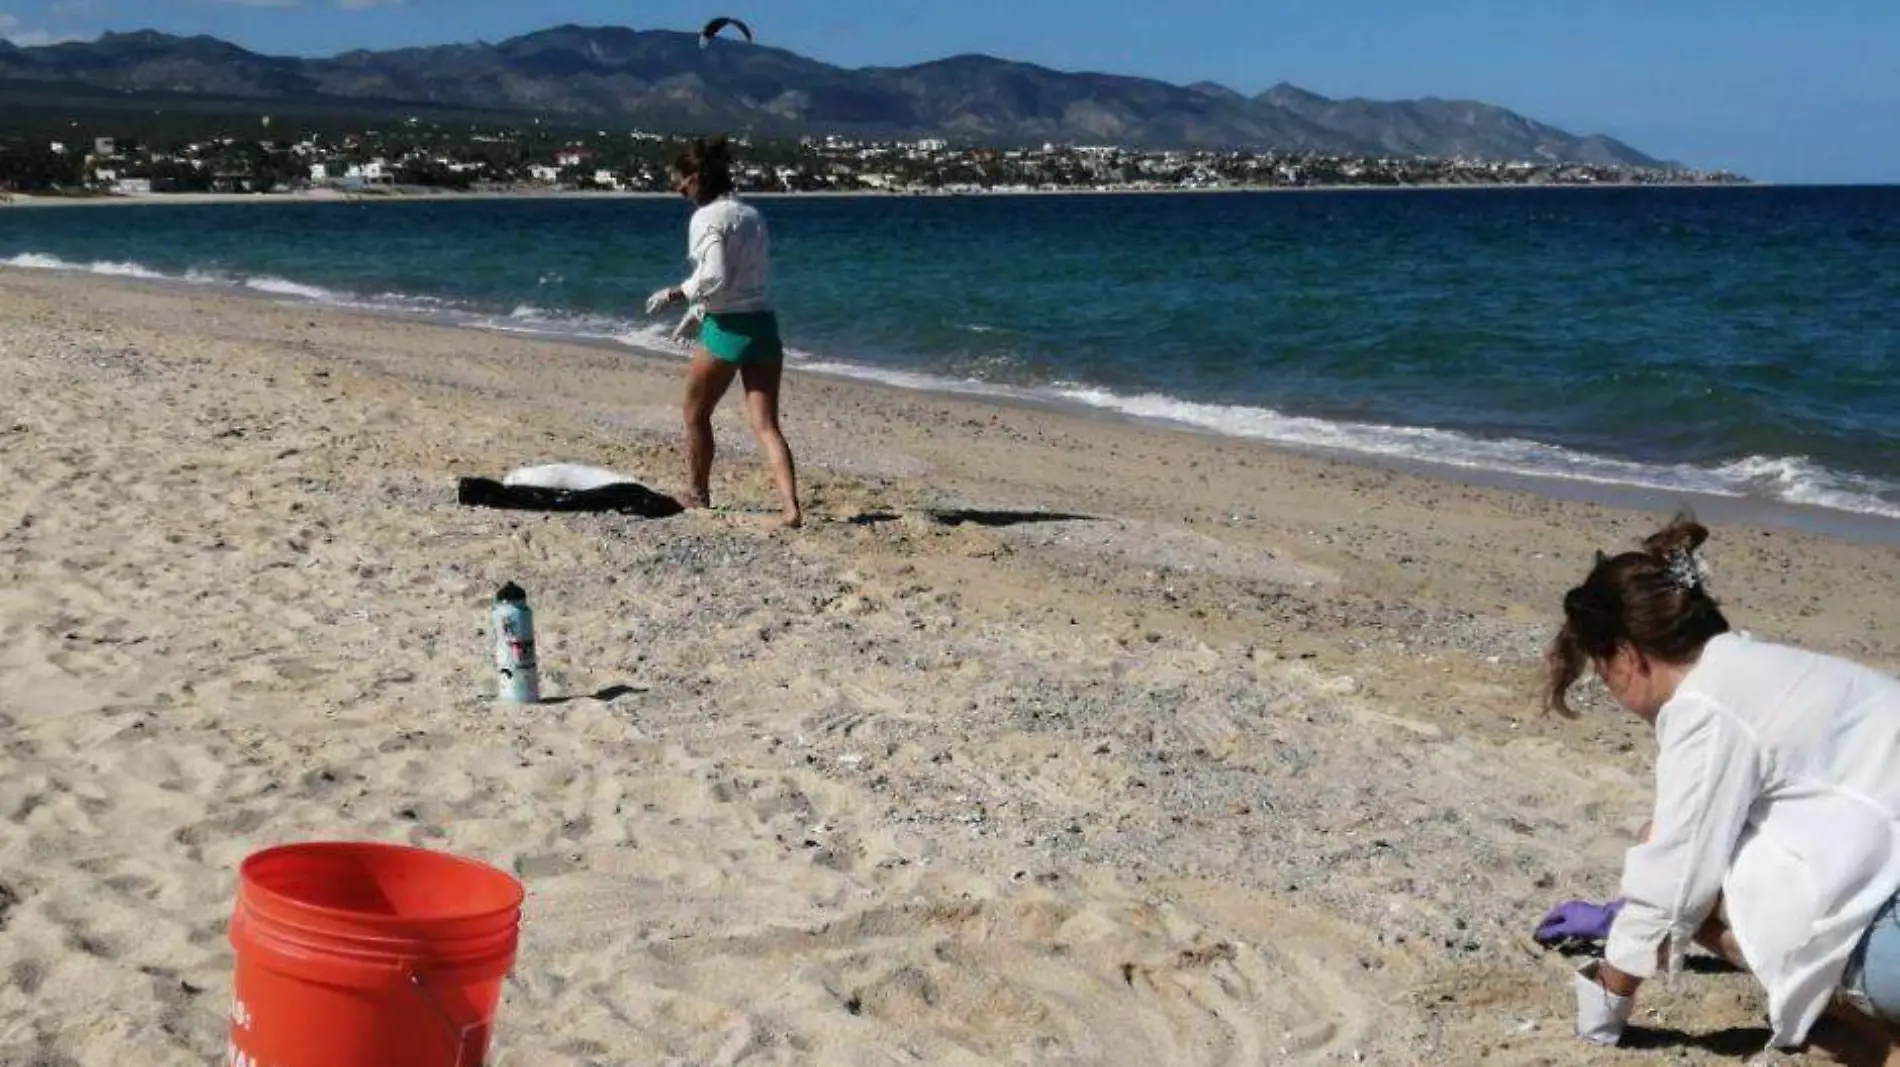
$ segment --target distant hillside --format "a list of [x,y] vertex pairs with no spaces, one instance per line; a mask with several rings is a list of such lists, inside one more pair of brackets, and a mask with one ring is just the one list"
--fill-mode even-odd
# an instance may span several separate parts
[[263,56],[210,37],[178,37],[150,31],[106,34],[98,40],[24,48],[0,42],[0,107],[51,107],[60,102],[150,107],[155,99],[183,107],[225,106],[298,112],[476,114],[637,127],[663,132],[725,130],[761,136],[841,135],[859,137],[933,136],[1002,146],[1056,141],[1141,147],[1309,150],[1354,155],[1414,155],[1652,167],[1660,161],[1608,137],[1574,135],[1482,102],[1333,100],[1284,84],[1252,99],[1212,82],[1183,87],[1150,79],[1094,73],[1070,73],[986,56],[964,55],[907,67],[843,69],[773,48],[725,40],[703,51],[692,34],[566,25],[490,44],[351,52],[324,59]]

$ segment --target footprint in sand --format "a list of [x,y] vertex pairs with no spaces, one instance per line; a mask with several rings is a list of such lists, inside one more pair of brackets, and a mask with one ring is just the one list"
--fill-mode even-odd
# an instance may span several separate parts
[[123,895],[149,901],[158,899],[162,892],[162,887],[154,880],[145,876],[134,874],[120,874],[106,878],[104,884],[107,888]]
[[203,846],[208,842],[245,840],[270,822],[269,814],[257,808],[241,808],[209,819],[183,826],[173,832],[172,841],[185,848],[185,856],[193,863],[203,863]]
[[8,972],[10,982],[29,998],[36,995],[46,980],[46,968],[40,960],[30,958],[15,961],[10,967]]
[[122,948],[115,939],[99,935],[89,929],[83,921],[67,914],[62,910],[48,908],[48,917],[63,930],[67,947],[91,957],[108,961],[117,959],[122,954]]
[[583,858],[574,853],[543,852],[524,855],[516,859],[514,866],[517,877],[530,884],[583,869],[585,865]]
[[205,984],[195,983],[172,968],[146,965],[137,969],[152,980],[153,997],[159,1008],[158,1026],[162,1032],[175,1038],[184,1037],[187,1044],[199,1047],[214,1047],[223,1030],[222,1021],[216,1014],[205,1011],[203,999],[210,987]]
[[[741,1013],[763,989],[782,1002],[790,986],[829,999],[835,1011],[874,1025],[854,1032],[878,1048],[900,1042],[928,1062],[967,1057],[1007,1062],[1025,1056],[1048,1061],[1226,1064],[1335,1062],[1365,1038],[1372,1009],[1326,965],[1299,952],[1293,937],[1265,946],[1223,937],[1159,906],[1133,903],[1119,906],[1037,899],[1013,901],[960,901],[874,909],[815,929],[774,931],[724,939],[649,944],[644,949],[659,964],[654,977],[680,991],[727,988],[730,1013]],[[848,1060],[847,1048],[826,1050]]]

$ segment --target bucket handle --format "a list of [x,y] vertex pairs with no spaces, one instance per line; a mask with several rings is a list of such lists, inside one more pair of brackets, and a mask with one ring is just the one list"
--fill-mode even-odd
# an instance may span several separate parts
[[405,967],[404,971],[409,983],[429,1006],[445,1028],[446,1032],[456,1043],[457,1054],[454,1067],[462,1067],[462,1057],[467,1047],[469,1035],[493,1020],[485,1019],[466,1024],[458,1024],[429,985],[421,971],[413,967]]

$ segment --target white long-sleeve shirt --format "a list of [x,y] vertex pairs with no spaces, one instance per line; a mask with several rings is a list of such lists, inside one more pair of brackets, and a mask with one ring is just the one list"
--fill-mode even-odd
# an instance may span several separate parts
[[701,306],[707,313],[770,311],[770,239],[764,219],[759,210],[729,195],[696,209],[688,226],[688,253],[695,266],[691,276],[679,286],[687,301]]
[[1675,970],[1720,893],[1741,951],[1768,993],[1773,1046],[1798,1046],[1839,985],[1849,957],[1881,907],[1900,887],[1900,681],[1852,662],[1727,633],[1711,640],[1657,718],[1657,793],[1650,839],[1627,853],[1621,889],[1627,903],[1610,931],[1605,956],[1614,967],[1638,977],[1653,977],[1665,941],[1670,969]]

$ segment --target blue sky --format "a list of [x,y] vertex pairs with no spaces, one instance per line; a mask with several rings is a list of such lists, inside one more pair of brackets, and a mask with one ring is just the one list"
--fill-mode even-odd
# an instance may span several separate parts
[[1900,181],[1900,2],[1893,0],[1446,0],[1329,0],[1291,4],[1263,0],[697,0],[19,0],[0,0],[0,35],[25,43],[138,28],[213,35],[268,54],[328,54],[349,49],[500,39],[563,22],[691,29],[715,13],[745,17],[765,42],[840,65],[902,64],[974,50],[1066,69],[1094,69],[1188,82],[1213,79],[1252,94],[1283,80],[1332,96],[1478,98],[1576,132],[1608,132],[1652,154],[1704,167],[1728,167],[1765,181]]

